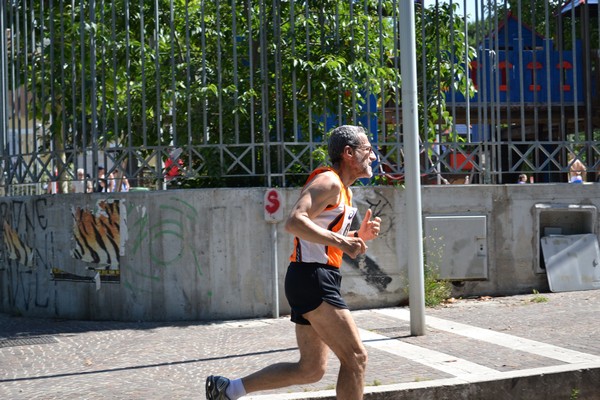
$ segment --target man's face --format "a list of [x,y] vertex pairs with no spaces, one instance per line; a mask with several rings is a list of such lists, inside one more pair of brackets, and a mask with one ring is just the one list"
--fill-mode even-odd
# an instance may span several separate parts
[[354,149],[354,153],[355,157],[357,170],[356,172],[358,176],[357,178],[368,178],[372,177],[373,173],[371,165],[377,158],[368,139],[366,135],[362,134],[361,137],[361,144]]

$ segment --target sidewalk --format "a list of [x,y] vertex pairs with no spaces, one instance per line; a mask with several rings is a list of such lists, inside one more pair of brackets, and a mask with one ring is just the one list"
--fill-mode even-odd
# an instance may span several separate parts
[[[407,307],[354,311],[354,315],[369,353],[369,363],[366,376],[365,399],[565,399],[569,400],[600,399],[600,290],[461,300],[444,307],[426,310],[427,334],[419,337],[410,336],[410,313]],[[0,314],[0,399],[204,399],[204,380],[206,375],[217,374],[239,377],[274,362],[296,361],[297,355],[293,324],[287,318],[201,323],[135,323],[56,320],[23,318]],[[253,394],[246,398],[255,400],[296,399],[333,399],[339,362],[331,354],[327,375],[318,383]]]

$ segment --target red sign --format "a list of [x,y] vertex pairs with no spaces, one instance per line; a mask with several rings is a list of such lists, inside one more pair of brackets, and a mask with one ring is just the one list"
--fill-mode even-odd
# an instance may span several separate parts
[[268,222],[278,222],[283,220],[283,202],[282,197],[279,191],[275,189],[270,189],[266,191],[264,198],[264,204],[265,220]]

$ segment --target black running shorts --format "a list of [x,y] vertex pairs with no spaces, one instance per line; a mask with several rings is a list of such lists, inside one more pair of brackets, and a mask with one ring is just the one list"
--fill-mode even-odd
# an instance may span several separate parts
[[301,316],[315,309],[324,301],[336,307],[340,308],[349,309],[341,296],[340,291],[342,276],[338,268],[318,263],[306,263],[290,262],[285,279],[285,293],[291,308],[291,318],[292,322],[303,325],[310,325],[309,321]]

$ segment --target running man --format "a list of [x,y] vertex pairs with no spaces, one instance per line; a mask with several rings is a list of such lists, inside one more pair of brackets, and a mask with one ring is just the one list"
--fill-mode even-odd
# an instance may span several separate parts
[[350,400],[363,399],[364,378],[367,361],[367,352],[360,339],[357,327],[345,302],[340,295],[341,276],[340,271],[343,252],[353,258],[367,251],[366,241],[375,239],[379,235],[381,219],[377,217],[372,219],[372,211],[368,209],[358,231],[350,231],[350,224],[357,211],[352,206],[352,194],[350,187],[358,178],[369,178],[373,175],[371,164],[376,158],[365,131],[361,126],[339,126],[331,132],[328,144],[328,152],[332,167],[317,168],[309,177],[285,224],[285,229],[294,236],[294,249],[285,279],[285,292],[291,308],[291,319],[296,325],[296,337],[300,355],[299,361],[294,363],[277,363],[242,378],[231,380],[221,376],[209,376],[206,381],[206,399],[211,400],[236,400],[248,393],[320,381],[326,371],[329,348],[333,351],[341,362],[336,389],[337,399]]

